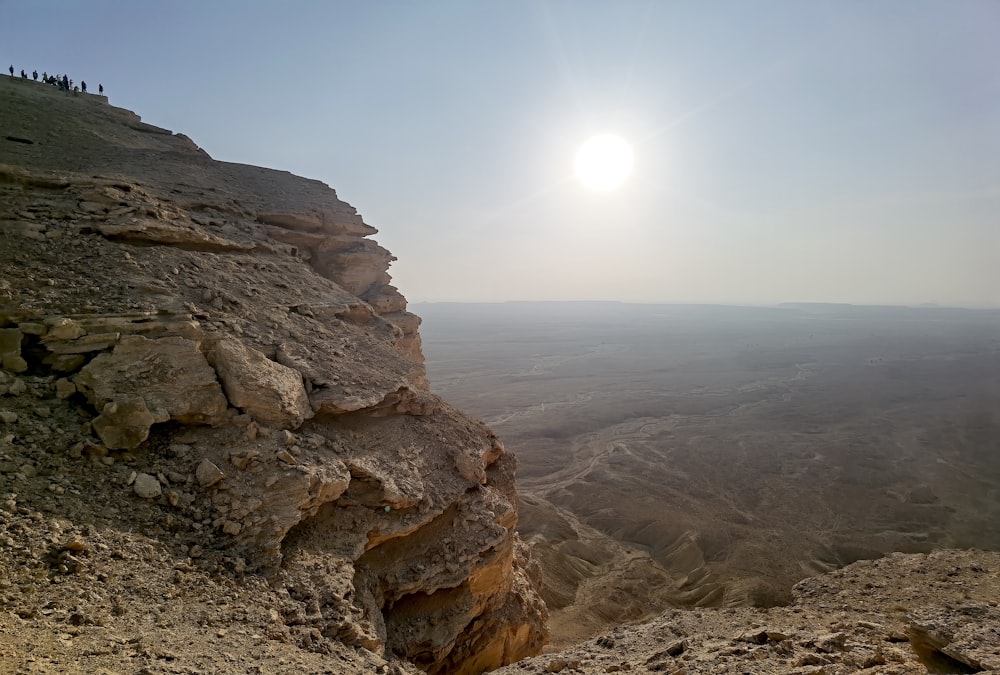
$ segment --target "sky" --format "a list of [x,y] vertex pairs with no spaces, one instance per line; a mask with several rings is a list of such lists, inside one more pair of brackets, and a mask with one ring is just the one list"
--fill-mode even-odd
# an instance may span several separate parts
[[[790,301],[1000,306],[1000,0],[605,0],[266,1],[260,0],[0,0],[0,61],[104,85],[112,104],[135,111],[147,122],[186,134],[216,159],[272,167],[326,182],[380,231],[374,238],[399,258],[389,272],[410,301],[598,300],[762,304]],[[597,193],[572,175],[576,148],[597,133],[618,134],[634,148],[633,172],[620,188]]]

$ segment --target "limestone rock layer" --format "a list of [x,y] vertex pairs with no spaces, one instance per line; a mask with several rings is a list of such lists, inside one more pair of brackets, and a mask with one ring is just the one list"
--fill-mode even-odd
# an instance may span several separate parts
[[27,81],[3,81],[0,152],[0,346],[6,395],[49,399],[46,409],[75,410],[87,419],[73,453],[137,465],[119,498],[152,500],[169,526],[162,537],[184,543],[184,550],[215,551],[241,561],[240,570],[265,577],[284,600],[277,617],[302,647],[326,653],[350,645],[409,662],[428,672],[480,672],[538,652],[545,639],[545,607],[535,591],[537,576],[515,533],[517,518],[513,457],[488,429],[428,392],[416,318],[386,273],[393,256],[369,238],[374,230],[327,185],[279,171],[214,161],[187,138],[153,126],[97,97],[76,96]]

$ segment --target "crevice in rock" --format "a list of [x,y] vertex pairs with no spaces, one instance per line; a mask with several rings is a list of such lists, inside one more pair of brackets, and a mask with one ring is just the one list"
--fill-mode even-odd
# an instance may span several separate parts
[[926,668],[928,673],[940,675],[951,675],[983,672],[983,669],[973,667],[946,654],[933,644],[911,636],[910,644],[922,664]]
[[254,247],[237,243],[215,242],[180,242],[146,236],[138,232],[124,232],[112,234],[107,234],[96,228],[85,226],[80,229],[80,234],[99,234],[108,240],[127,244],[138,247],[152,247],[165,246],[193,253],[223,253],[247,255],[254,253]]

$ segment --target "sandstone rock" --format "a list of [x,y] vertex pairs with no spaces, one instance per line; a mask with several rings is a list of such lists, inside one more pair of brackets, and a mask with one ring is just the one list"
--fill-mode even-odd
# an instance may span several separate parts
[[60,399],[64,399],[68,398],[77,392],[76,386],[66,378],[59,378],[55,384],[57,397]]
[[210,487],[223,479],[225,475],[219,467],[209,459],[205,458],[199,464],[196,470],[196,478],[199,484],[203,487]]
[[112,353],[100,354],[84,367],[74,380],[96,407],[101,408],[106,403],[128,397],[138,397],[143,399],[156,422],[173,420],[189,424],[215,424],[223,421],[227,403],[213,370],[192,340],[179,337],[149,339],[139,336],[129,336],[122,339]]
[[150,428],[157,420],[147,407],[144,398],[133,396],[105,403],[99,416],[92,421],[93,428],[106,446],[113,449],[134,449],[148,438]]
[[88,334],[72,340],[60,340],[52,338],[51,334],[41,339],[48,350],[56,354],[83,354],[102,351],[114,346],[120,338],[119,332],[107,333]]
[[0,355],[14,354],[19,355],[20,353],[23,334],[19,328],[2,328],[0,331]]
[[13,396],[20,396],[28,391],[28,386],[25,381],[18,377],[15,377],[7,387],[7,393]]
[[24,394],[28,391],[27,385],[23,379],[19,378],[14,378],[12,382],[8,386],[7,391],[8,395],[17,396]]
[[25,372],[28,368],[27,362],[24,358],[17,354],[6,354],[2,356],[2,367],[7,370],[16,373],[20,373]]
[[86,361],[86,357],[80,354],[52,354],[43,359],[43,362],[50,366],[53,371],[63,373],[73,373],[80,369]]
[[18,419],[18,415],[14,412],[9,410],[0,410],[0,422],[7,424],[12,424],[16,423]]
[[984,604],[964,603],[957,606],[929,607],[916,611],[908,619],[907,634],[911,644],[924,661],[940,667],[946,664],[949,659],[958,662],[950,672],[1000,671],[1000,607]]
[[314,416],[299,372],[268,359],[261,353],[233,340],[221,340],[215,344],[209,353],[209,359],[216,370],[231,404],[246,411],[256,421],[269,426],[281,428],[298,428],[304,420]]
[[151,243],[193,247],[206,251],[221,252],[241,252],[253,249],[253,245],[237,242],[211,234],[191,224],[167,223],[155,220],[133,219],[129,222],[105,223],[98,225],[97,230],[109,238]]
[[154,499],[160,496],[162,491],[160,483],[154,476],[144,473],[138,473],[133,484],[133,490],[136,495],[145,499]]
[[46,328],[44,324],[31,322],[23,322],[18,324],[18,327],[24,335],[30,335],[41,336],[45,334]]
[[45,337],[51,340],[73,340],[82,336],[85,332],[82,326],[77,321],[66,318],[58,318],[47,322],[47,331]]

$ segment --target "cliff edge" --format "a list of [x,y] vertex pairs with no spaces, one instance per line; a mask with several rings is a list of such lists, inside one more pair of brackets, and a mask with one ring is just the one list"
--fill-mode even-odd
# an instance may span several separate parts
[[0,505],[0,615],[4,632],[15,637],[0,651],[0,670],[188,672],[192,669],[350,671],[480,672],[538,652],[545,641],[546,610],[535,589],[537,576],[516,533],[515,459],[485,426],[449,406],[426,389],[418,325],[386,271],[393,257],[367,236],[376,232],[327,185],[279,171],[215,161],[184,136],[153,126],[101,99],[11,78],[0,78]]

